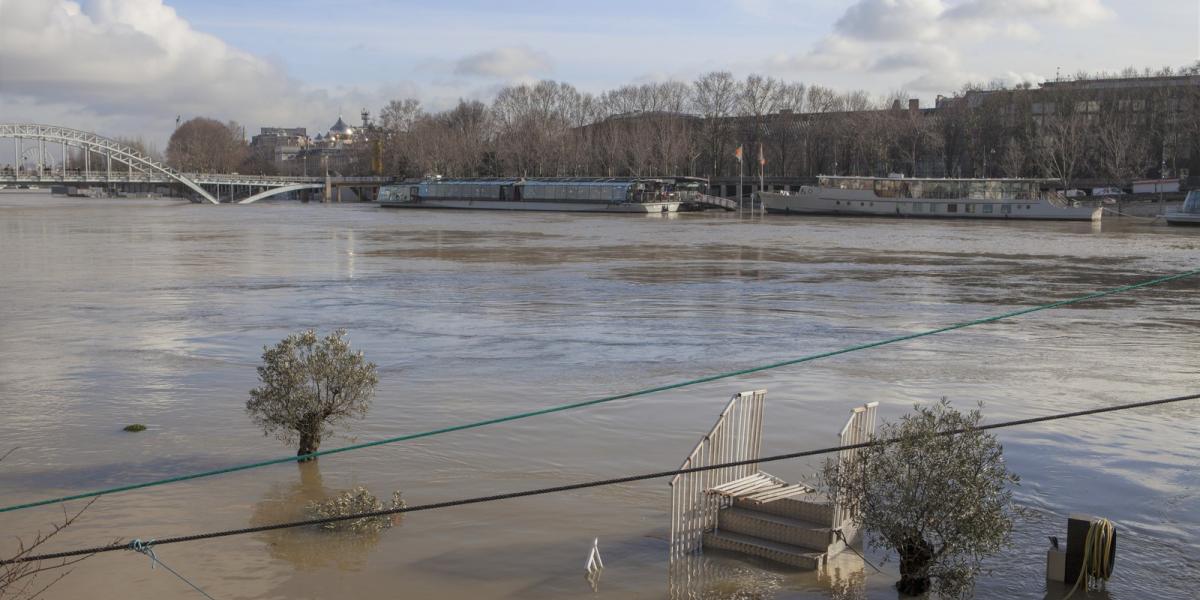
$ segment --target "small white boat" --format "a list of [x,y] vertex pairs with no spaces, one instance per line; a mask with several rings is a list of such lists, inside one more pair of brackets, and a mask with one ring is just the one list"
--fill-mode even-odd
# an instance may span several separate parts
[[1189,225],[1200,226],[1200,190],[1189,191],[1179,211],[1173,211],[1165,214],[1165,219],[1169,225]]
[[790,193],[760,192],[762,205],[768,213],[807,215],[842,215],[935,218],[1064,220],[1099,221],[1104,210],[1099,206],[1081,206],[1057,192],[1041,192],[1042,180],[1010,179],[936,179],[820,176],[817,186],[802,186],[799,191]]

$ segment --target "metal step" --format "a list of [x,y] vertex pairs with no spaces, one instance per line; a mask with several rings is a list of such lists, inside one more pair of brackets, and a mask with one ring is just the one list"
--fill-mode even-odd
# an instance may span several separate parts
[[743,508],[731,507],[718,512],[718,531],[736,533],[825,553],[834,538],[829,526],[807,521]]
[[742,499],[736,499],[732,505],[736,507],[811,522],[828,528],[832,527],[833,513],[833,507],[823,495],[813,493],[798,497],[787,498],[765,503],[756,503]]
[[824,560],[824,553],[754,537],[726,531],[718,531],[704,534],[703,542],[705,548],[726,550],[763,558],[787,565],[807,570],[814,570],[820,567]]

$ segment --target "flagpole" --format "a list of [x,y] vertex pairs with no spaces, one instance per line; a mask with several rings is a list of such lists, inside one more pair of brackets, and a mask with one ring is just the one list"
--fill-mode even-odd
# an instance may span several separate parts
[[739,216],[742,212],[744,188],[743,185],[744,162],[739,156],[739,177],[738,196]]
[[764,206],[762,193],[765,191],[765,160],[762,143],[760,142],[759,162],[760,164],[760,186],[759,191],[760,207]]

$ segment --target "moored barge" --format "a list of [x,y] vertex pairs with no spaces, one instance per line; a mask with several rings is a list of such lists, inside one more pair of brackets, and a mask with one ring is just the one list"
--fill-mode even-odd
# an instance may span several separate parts
[[382,207],[587,212],[620,213],[672,213],[678,211],[681,201],[681,192],[675,178],[475,178],[449,179],[432,178],[420,181],[380,187],[379,202]]
[[1028,179],[939,179],[820,176],[817,186],[802,186],[800,190],[792,193],[759,192],[762,205],[768,213],[822,215],[894,216],[900,217],[937,218],[1067,220],[1099,221],[1103,208],[1073,204],[1059,192],[1042,191],[1043,181]]

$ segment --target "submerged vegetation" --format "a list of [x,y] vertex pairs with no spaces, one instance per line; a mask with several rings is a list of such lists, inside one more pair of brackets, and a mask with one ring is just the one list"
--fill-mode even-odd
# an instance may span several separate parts
[[321,339],[312,329],[302,333],[290,335],[273,347],[264,347],[263,365],[257,368],[261,385],[251,391],[245,408],[254,422],[263,428],[264,435],[274,435],[286,443],[298,443],[300,460],[316,460],[307,455],[318,451],[322,439],[333,432],[333,427],[350,418],[363,418],[370,406],[378,380],[376,365],[365,360],[362,352],[352,351],[344,330],[338,330]]
[[901,580],[895,585],[902,595],[921,595],[931,591],[944,598],[970,598],[983,559],[1008,545],[1015,510],[1011,489],[1020,479],[1005,467],[1001,445],[994,436],[978,429],[983,416],[978,409],[965,413],[956,411],[944,397],[938,404],[917,407],[897,423],[884,423],[876,439],[895,441],[863,448],[857,461],[827,463],[823,479],[834,494],[854,501],[854,518],[871,536],[870,546],[899,555]]
[[[390,503],[386,504],[362,486],[340,492],[337,496],[318,502],[310,502],[306,508],[307,518],[316,519],[346,516],[353,514],[402,508],[406,506],[399,491],[394,491]],[[396,514],[329,522],[319,525],[323,529],[333,531],[347,531],[355,533],[376,532],[392,527],[395,522]]]

